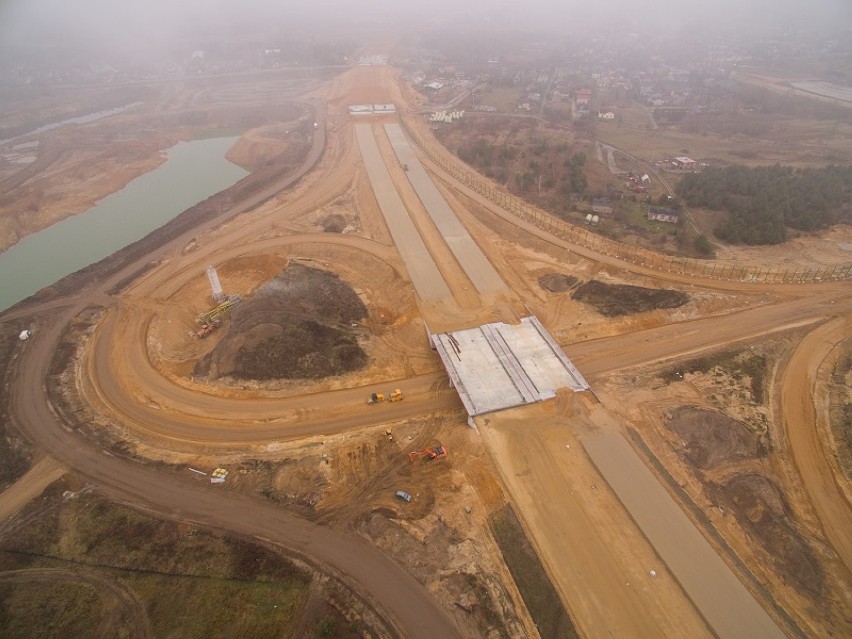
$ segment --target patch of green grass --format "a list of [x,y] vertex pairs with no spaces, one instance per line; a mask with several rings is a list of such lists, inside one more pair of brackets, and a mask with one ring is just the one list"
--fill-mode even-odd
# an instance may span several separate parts
[[[82,494],[71,500],[61,496],[66,486],[61,480],[48,488],[45,499],[30,504],[21,516],[27,518],[27,525],[10,529],[0,542],[0,569],[56,567],[103,572],[125,583],[135,594],[146,609],[156,637],[239,637],[247,639],[290,636],[301,620],[311,578],[288,559],[260,545],[201,530],[192,525],[154,519],[129,508],[111,503],[93,494]],[[87,637],[99,634],[81,626],[70,613],[54,601],[72,600],[85,613],[84,617],[97,621],[102,615],[98,601],[73,592],[66,596],[67,583],[46,581],[38,584],[44,600],[44,615],[34,615],[31,605],[20,605],[20,599],[0,594],[0,637]],[[31,634],[3,633],[3,628],[28,627]],[[75,630],[67,634],[50,634],[62,623]]]
[[555,589],[511,506],[508,505],[490,517],[491,528],[506,563],[526,605],[543,639],[577,639],[579,636]]
[[125,573],[121,578],[144,602],[156,637],[204,638],[215,637],[238,637],[242,639],[288,637],[301,612],[307,597],[307,587],[303,584],[288,582],[250,582],[222,579],[134,573]]
[[100,596],[92,587],[83,584],[30,582],[30,583],[0,584],[0,635],[5,639],[47,639],[71,637],[96,637],[101,614],[102,604]]
[[512,113],[515,109],[522,94],[518,89],[496,87],[477,94],[475,102],[479,105],[487,105],[496,107],[499,112]]
[[[13,429],[9,428],[8,393],[0,392],[0,461],[0,491],[12,484],[27,472],[32,464],[32,449]],[[18,337],[21,331],[31,327],[32,323],[28,320],[12,320],[0,324],[0,387],[10,381],[7,377],[14,374],[14,367],[13,363],[17,351],[26,347],[26,343],[20,341]]]
[[213,128],[199,132],[193,139],[195,140],[214,139],[232,137],[240,137],[244,132],[244,128],[228,127],[224,127],[222,128]]

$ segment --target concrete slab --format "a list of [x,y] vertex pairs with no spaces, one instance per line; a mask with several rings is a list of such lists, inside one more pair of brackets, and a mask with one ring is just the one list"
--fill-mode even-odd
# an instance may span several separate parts
[[507,286],[485,255],[464,227],[423,167],[409,143],[399,123],[388,123],[384,126],[389,140],[400,163],[408,167],[407,174],[409,181],[447,244],[458,262],[480,294],[509,292]]
[[394,185],[377,145],[371,124],[357,124],[355,128],[356,136],[370,181],[380,209],[418,295],[425,300],[434,300],[453,297],[451,292],[412,220]]
[[782,639],[784,634],[684,513],[619,432],[611,432],[601,429],[597,434],[581,438],[582,444],[591,459],[708,623],[720,639],[747,637],[751,638]]
[[558,388],[569,388],[575,391],[588,390],[588,384],[535,317],[527,317],[516,325],[495,323],[453,332],[433,335],[432,340],[469,415],[473,416],[552,398]]

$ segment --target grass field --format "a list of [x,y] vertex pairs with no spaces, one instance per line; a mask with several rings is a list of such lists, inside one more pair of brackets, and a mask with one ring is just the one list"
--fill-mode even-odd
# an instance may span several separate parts
[[487,105],[496,107],[499,112],[506,113],[512,113],[514,112],[522,93],[516,89],[495,87],[476,94],[476,105]]
[[541,636],[547,639],[577,639],[578,635],[571,620],[511,506],[507,506],[491,517],[491,527],[504,558]]
[[653,129],[647,112],[638,105],[632,104],[619,109],[616,120],[598,124],[596,132],[599,139],[648,161],[664,159],[680,155],[687,155],[697,160],[706,160],[750,165],[783,164],[797,166],[821,166],[832,163],[848,163],[852,157],[852,123],[821,120],[811,120],[782,116],[766,116],[765,133],[758,138],[740,134],[724,137],[709,133],[689,133],[670,126]]
[[134,626],[147,619],[154,637],[262,639],[293,636],[350,639],[361,636],[366,628],[349,622],[322,594],[312,594],[312,575],[283,556],[256,544],[206,531],[187,524],[157,520],[89,493],[66,496],[70,480],[64,479],[49,487],[44,498],[31,503],[16,519],[6,522],[0,546],[0,637],[11,639],[59,637],[135,637]]

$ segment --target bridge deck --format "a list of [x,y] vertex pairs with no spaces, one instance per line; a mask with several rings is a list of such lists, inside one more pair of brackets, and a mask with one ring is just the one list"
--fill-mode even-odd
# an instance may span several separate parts
[[522,318],[520,324],[493,323],[474,328],[433,335],[432,340],[468,412],[472,416],[539,401],[553,397],[558,388],[570,388],[575,391],[587,390],[589,385],[535,317]]

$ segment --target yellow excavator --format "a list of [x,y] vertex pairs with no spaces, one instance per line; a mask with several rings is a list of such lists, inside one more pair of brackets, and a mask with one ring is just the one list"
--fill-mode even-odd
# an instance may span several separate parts
[[396,389],[391,392],[386,394],[384,393],[372,393],[367,401],[369,405],[385,402],[385,401],[392,402],[397,402],[403,400],[403,395],[401,389]]

